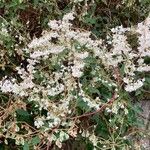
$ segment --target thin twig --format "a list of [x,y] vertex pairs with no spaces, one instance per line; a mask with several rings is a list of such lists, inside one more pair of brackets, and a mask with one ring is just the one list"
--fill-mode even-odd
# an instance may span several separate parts
[[116,97],[116,92],[111,99],[105,104],[97,110],[93,112],[83,114],[83,115],[78,116],[70,118],[71,119],[78,119],[84,117],[90,116],[103,111],[106,107],[114,102]]

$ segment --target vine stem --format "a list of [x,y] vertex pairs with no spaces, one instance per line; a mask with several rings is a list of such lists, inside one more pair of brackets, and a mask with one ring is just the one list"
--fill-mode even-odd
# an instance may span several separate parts
[[73,117],[70,119],[78,119],[83,117],[87,117],[101,112],[109,105],[113,103],[115,100],[117,95],[115,92],[112,97],[108,102],[103,105],[97,110],[93,112],[86,113],[82,115]]

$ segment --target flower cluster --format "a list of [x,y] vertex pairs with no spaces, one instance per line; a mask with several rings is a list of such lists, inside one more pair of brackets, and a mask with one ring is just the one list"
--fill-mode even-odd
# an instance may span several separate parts
[[[125,89],[126,91],[130,92],[135,91],[141,87],[142,87],[145,80],[146,79],[137,79],[137,78],[136,74],[139,72],[149,72],[150,70],[150,66],[146,65],[144,61],[145,57],[149,57],[150,53],[150,47],[148,44],[150,41],[149,35],[150,32],[149,27],[150,29],[150,24],[149,17],[143,22],[138,24],[137,27],[131,28],[124,28],[121,26],[114,28],[111,30],[113,34],[111,38],[112,38],[111,41],[108,37],[109,41],[109,45],[112,45],[112,48],[105,54],[106,58],[106,59],[103,60],[107,62],[104,63],[109,65],[107,66],[112,66],[117,67],[120,65],[124,66],[124,73],[123,82],[126,84]],[[131,37],[132,36],[131,33],[137,34],[138,41],[136,42],[140,44],[134,50],[128,42],[127,35],[128,33]]]
[[[126,91],[130,92],[134,91],[143,86],[144,80],[139,78],[136,76],[137,72],[150,71],[150,66],[144,63],[144,58],[150,55],[149,51],[150,47],[150,18],[147,18],[144,22],[139,23],[137,27],[129,28],[117,27],[111,30],[111,36],[107,37],[106,41],[99,39],[92,39],[92,33],[88,31],[83,31],[73,27],[73,21],[75,17],[75,12],[71,12],[63,16],[62,20],[53,20],[48,23],[50,28],[48,31],[44,31],[42,37],[33,39],[23,51],[28,56],[27,60],[27,66],[22,68],[22,64],[15,68],[19,76],[19,79],[13,77],[9,78],[5,77],[0,82],[0,90],[4,93],[10,93],[23,99],[25,98],[30,102],[35,104],[35,109],[38,109],[38,113],[34,119],[34,126],[48,133],[55,128],[56,130],[51,137],[47,134],[44,135],[49,139],[50,142],[55,141],[57,146],[61,148],[63,141],[69,139],[73,134],[69,129],[74,129],[76,123],[72,119],[77,113],[77,108],[81,108],[83,112],[96,111],[100,108],[104,101],[109,101],[112,95],[105,94],[105,91],[109,93],[117,93],[120,85],[117,81],[117,73],[114,72],[115,68],[120,68],[120,65],[124,67],[124,74],[121,80],[125,87],[123,87]],[[138,33],[138,39],[139,45],[135,51],[131,46],[128,42],[127,35],[131,33]],[[106,108],[106,112],[111,112],[117,115],[119,108],[124,109],[126,115],[128,112],[125,105],[119,102],[118,102],[113,105],[111,109]],[[94,134],[88,138],[96,147],[98,142],[96,137]],[[66,128],[69,132],[60,131],[56,128]],[[101,94],[101,87],[105,87]],[[118,99],[119,95],[114,98]],[[41,113],[44,109],[45,113]]]

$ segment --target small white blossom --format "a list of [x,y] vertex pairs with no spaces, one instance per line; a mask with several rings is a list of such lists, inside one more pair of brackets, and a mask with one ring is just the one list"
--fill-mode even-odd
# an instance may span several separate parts
[[42,127],[44,125],[43,118],[36,118],[35,122],[34,120],[34,125],[38,128]]

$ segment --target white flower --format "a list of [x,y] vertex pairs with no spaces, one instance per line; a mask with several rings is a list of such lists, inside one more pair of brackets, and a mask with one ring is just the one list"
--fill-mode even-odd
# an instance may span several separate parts
[[145,81],[142,80],[137,80],[136,82],[132,82],[128,84],[125,86],[125,90],[129,92],[135,91],[141,87],[143,86],[143,82]]
[[58,140],[56,140],[55,144],[59,147],[57,148],[61,148],[62,147],[62,143]]
[[88,55],[88,52],[83,52],[85,53],[75,53],[75,57],[80,59],[84,59],[88,57],[89,53]]
[[69,139],[69,135],[66,133],[62,131],[60,131],[59,138],[59,139],[62,143],[63,141]]
[[98,140],[97,135],[96,137],[93,133],[89,138],[90,141],[92,142],[93,146],[97,146],[98,142]]
[[70,68],[72,68],[72,76],[75,77],[80,78],[81,77],[83,73],[80,69],[81,68],[79,68],[75,66]]
[[5,81],[0,81],[0,86],[1,90],[3,93],[12,92],[13,88],[13,83],[12,82],[8,80],[3,80]]
[[61,28],[59,26],[60,22],[55,20],[51,20],[51,22],[50,20],[48,24],[51,29],[55,30],[59,30]]
[[55,87],[51,87],[53,88],[48,89],[48,95],[53,96],[57,95],[64,91],[64,85],[63,84],[59,84]]
[[113,111],[107,107],[105,110],[107,110],[105,111],[109,113]]
[[74,31],[70,31],[65,33],[65,37],[69,39],[69,40],[72,39],[76,38],[77,34],[78,33]]
[[36,51],[31,54],[30,53],[30,58],[35,59],[37,59],[42,56],[49,55],[50,51],[46,50],[48,51]]
[[50,53],[55,54],[61,53],[65,48],[64,46],[53,46],[55,47],[50,47],[49,49]]
[[8,32],[7,28],[2,27],[0,33],[4,35],[4,36],[8,36],[9,35]]
[[150,66],[146,65],[144,66],[139,66],[137,69],[137,71],[142,72],[149,72],[150,70]]
[[43,118],[36,118],[35,122],[34,120],[34,125],[38,128],[42,127],[44,125]]
[[[144,85],[144,79],[139,79],[137,72],[146,72],[150,71],[150,66],[144,62],[146,56],[150,56],[150,19],[149,17],[143,22],[136,27],[128,28],[124,28],[123,26],[117,27],[111,30],[111,37],[109,36],[105,39],[94,40],[91,32],[73,28],[72,20],[74,19],[74,11],[64,15],[63,20],[53,20],[48,23],[50,30],[44,31],[41,37],[33,39],[28,45],[28,47],[21,50],[28,52],[28,56],[26,69],[22,64],[15,68],[17,71],[17,75],[9,76],[9,78],[4,77],[0,83],[0,90],[4,93],[8,93],[22,100],[27,100],[34,103],[38,113],[42,110],[46,110],[47,114],[43,113],[36,114],[34,124],[36,128],[41,128],[42,132],[44,126],[44,135],[50,142],[55,141],[55,144],[61,148],[63,141],[69,138],[68,134],[64,132],[67,129],[71,130],[70,134],[76,137],[77,132],[71,129],[75,129],[80,121],[78,118],[75,125],[73,119],[69,119],[76,115],[76,107],[74,107],[77,102],[79,96],[87,106],[90,109],[85,111],[95,110],[99,109],[102,102],[99,97],[93,98],[88,91],[88,86],[85,87],[84,80],[76,80],[76,78],[82,77],[88,68],[88,66],[92,67],[89,63],[94,64],[96,68],[92,68],[90,74],[92,78],[88,83],[95,88],[101,86],[102,89],[104,85],[108,87],[110,92],[117,92],[114,98],[118,100],[113,102],[112,108],[106,107],[105,112],[118,114],[120,108],[124,113],[129,114],[125,104],[118,99],[119,95],[119,85],[116,80],[118,76],[120,77],[125,86],[125,91],[130,92],[135,91]],[[137,50],[132,49],[132,47],[128,42],[126,32],[137,34],[139,44]],[[88,131],[83,131],[82,136],[88,138],[93,144],[96,147],[98,140],[96,136]],[[95,60],[94,63],[89,61],[84,61],[89,56]],[[52,134],[52,137],[49,133],[51,128],[55,128],[54,131],[57,135]],[[63,131],[59,128],[63,126]],[[84,0],[78,0],[79,3]],[[4,33],[8,32],[2,29]],[[118,67],[118,71],[114,70]],[[1,54],[2,58],[5,55]],[[19,139],[16,143],[19,144]],[[45,126],[47,122],[48,126]],[[112,99],[107,99],[108,101]]]
[[125,108],[124,111],[126,116],[128,113],[128,109]]
[[63,21],[68,22],[70,20],[74,20],[75,16],[74,18],[74,13],[72,12],[69,13],[63,16]]

